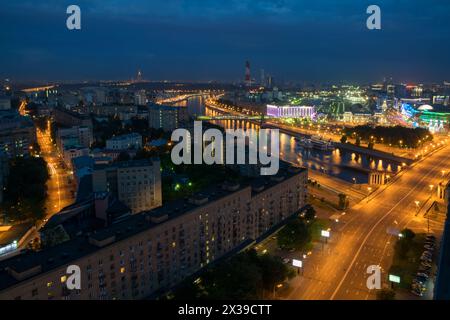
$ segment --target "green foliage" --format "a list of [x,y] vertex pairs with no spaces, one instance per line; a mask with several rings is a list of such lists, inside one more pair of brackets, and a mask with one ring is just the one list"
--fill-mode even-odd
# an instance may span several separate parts
[[[204,164],[196,165],[183,164],[175,165],[171,162],[170,154],[164,154],[160,156],[163,173],[162,186],[163,201],[167,201],[179,199],[205,189],[214,184],[222,183],[227,180],[230,181],[243,182],[247,179],[226,166],[217,164],[211,165]],[[176,176],[186,176],[191,183],[191,185],[181,185],[176,191],[172,186],[176,181]]]
[[189,299],[234,300],[241,300],[262,299],[264,290],[272,292],[276,285],[286,280],[292,273],[288,267],[282,262],[280,258],[267,255],[257,255],[256,251],[252,249],[238,254],[211,267],[205,270],[198,281],[193,282],[190,278],[174,292],[175,299]]
[[43,204],[47,194],[47,190],[46,183],[49,178],[49,174],[46,162],[41,158],[26,158],[18,157],[10,161],[10,165],[8,179],[4,193],[4,201],[1,207],[10,219],[17,219],[21,220],[30,218],[35,219],[39,219],[43,216],[44,212]]
[[289,250],[294,249],[300,250],[307,244],[311,241],[311,237],[306,221],[303,219],[296,219],[287,224],[278,234],[277,238],[278,246],[283,249]]
[[401,231],[402,236],[402,240],[404,240],[409,242],[415,237],[415,233],[410,229],[406,228]]
[[314,220],[316,216],[316,212],[315,209],[311,206],[310,208],[309,206],[307,210],[306,210],[304,218],[308,221]]
[[402,141],[401,145],[408,147],[415,147],[419,146],[419,140],[423,141],[421,142],[434,140],[432,134],[426,129],[418,127],[416,128],[409,128],[401,126],[389,127],[391,126],[379,126],[373,127],[364,125],[344,129],[345,134],[350,135],[355,134],[357,137],[366,141],[371,141],[373,136],[373,142],[396,145],[400,145],[400,141]]
[[422,253],[425,240],[425,234],[416,234],[407,228],[401,231],[403,236],[396,241],[394,248],[394,252],[393,261],[389,271],[390,274],[395,274],[401,278],[400,287],[409,288],[420,264],[420,257]]

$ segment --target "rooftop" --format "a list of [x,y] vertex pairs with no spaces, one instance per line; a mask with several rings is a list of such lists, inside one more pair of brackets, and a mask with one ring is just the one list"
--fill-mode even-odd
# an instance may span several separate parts
[[23,254],[0,262],[0,290],[4,289],[22,280],[11,275],[5,268],[9,268],[19,273],[36,269],[36,273],[43,273],[62,266],[81,257],[93,253],[100,248],[130,237],[134,235],[150,229],[169,220],[173,219],[212,202],[230,195],[234,192],[249,188],[253,195],[262,191],[262,190],[270,188],[281,182],[280,178],[291,177],[306,170],[305,168],[290,169],[280,169],[281,172],[277,175],[277,178],[265,177],[258,178],[258,190],[252,189],[250,184],[242,185],[238,185],[231,183],[213,186],[202,192],[197,194],[193,198],[179,200],[168,203],[158,208],[138,214],[132,215],[122,221],[105,228],[99,230],[91,234],[81,235],[71,240],[38,252],[28,252]]
[[107,140],[113,141],[116,141],[121,140],[133,138],[141,138],[142,136],[138,133],[129,133],[131,134],[127,134],[115,136]]

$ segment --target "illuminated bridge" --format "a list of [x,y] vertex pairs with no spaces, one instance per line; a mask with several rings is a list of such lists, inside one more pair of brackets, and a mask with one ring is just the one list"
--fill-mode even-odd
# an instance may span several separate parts
[[207,121],[212,120],[238,120],[257,121],[264,121],[265,119],[272,118],[274,117],[269,116],[250,116],[238,115],[234,115],[224,114],[226,115],[208,116],[199,116],[198,115],[197,120]]
[[171,104],[178,103],[193,97],[202,96],[208,96],[212,94],[210,93],[205,93],[201,92],[203,93],[193,93],[181,95],[179,95],[172,97],[163,99],[159,99],[155,102],[158,104]]

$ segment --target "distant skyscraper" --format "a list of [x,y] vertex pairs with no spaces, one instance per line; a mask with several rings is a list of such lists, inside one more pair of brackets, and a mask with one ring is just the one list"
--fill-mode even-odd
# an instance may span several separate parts
[[136,80],[137,82],[141,82],[143,78],[142,71],[140,70],[138,70]]
[[146,91],[144,90],[140,90],[136,92],[135,93],[134,98],[135,104],[140,105],[145,105],[147,104],[147,100]]
[[274,84],[274,78],[270,75],[268,75],[267,78],[267,87],[272,88]]
[[260,84],[261,86],[265,86],[266,84],[265,77],[265,73],[264,69],[261,69],[261,77]]
[[245,84],[247,85],[251,85],[251,81],[250,66],[250,62],[248,61],[246,61],[245,74]]

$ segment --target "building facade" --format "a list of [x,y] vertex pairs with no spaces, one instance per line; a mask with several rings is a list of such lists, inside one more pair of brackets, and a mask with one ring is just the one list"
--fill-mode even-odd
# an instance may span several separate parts
[[115,163],[111,165],[98,165],[94,166],[93,179],[93,192],[109,192],[118,198],[122,202],[130,208],[133,213],[136,213],[155,208],[162,205],[161,184],[160,163],[158,159],[146,160],[138,160]]
[[149,127],[156,129],[162,129],[165,131],[172,131],[182,126],[187,122],[189,118],[188,114],[187,107],[179,106],[170,106],[160,105],[155,104],[149,106],[148,119],[149,117]]
[[279,118],[285,118],[283,117],[294,118],[313,118],[315,115],[315,108],[312,106],[283,106],[271,105],[267,105],[267,115]]
[[[299,213],[306,203],[307,170],[302,168],[290,168],[281,172],[276,176],[262,178],[249,185],[226,183],[194,196],[189,199],[172,202],[154,210],[130,217],[103,230],[79,237],[55,247],[14,258],[0,263],[0,299],[142,299],[156,295],[167,290],[214,261],[265,236],[289,217]],[[68,290],[65,283],[68,276],[66,272],[69,265],[77,265],[81,270],[81,290]]]
[[31,118],[19,115],[19,113],[15,110],[2,110],[0,113],[0,149],[7,157],[26,156],[30,154],[30,149],[35,142],[36,144],[36,131]]
[[106,140],[106,149],[111,150],[121,150],[134,149],[138,149],[142,148],[142,137],[140,134],[136,133],[130,133],[132,134],[128,134],[116,136],[110,139]]

